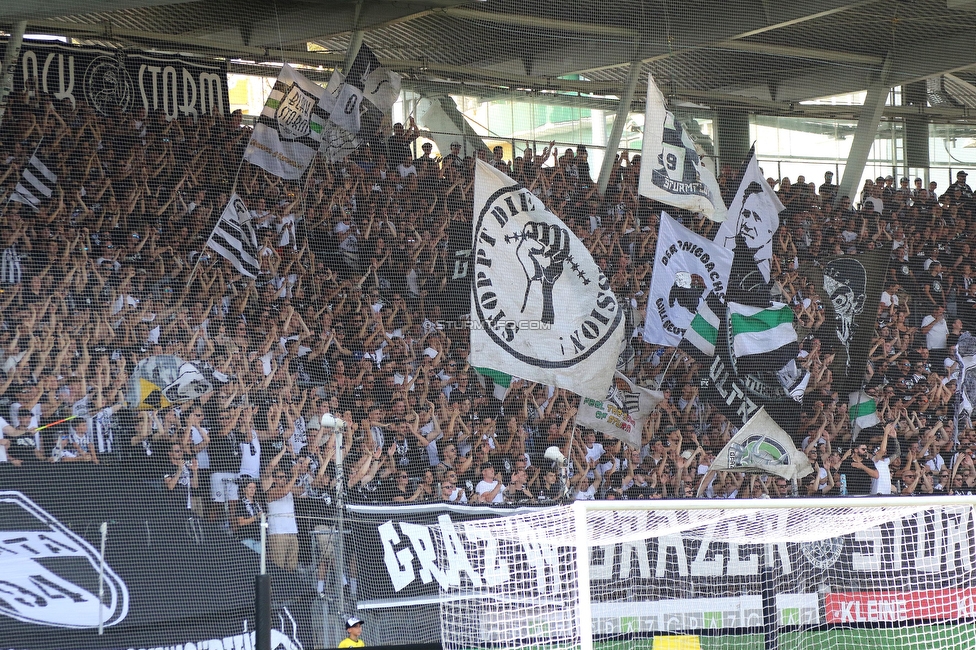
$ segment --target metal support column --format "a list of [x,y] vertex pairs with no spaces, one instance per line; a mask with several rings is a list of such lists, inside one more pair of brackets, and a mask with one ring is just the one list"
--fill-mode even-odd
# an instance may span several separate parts
[[358,0],[355,6],[354,15],[352,24],[353,30],[350,42],[343,65],[343,74],[348,75],[350,69],[354,61],[363,42],[364,32],[359,26],[363,3],[363,0]]
[[13,91],[14,73],[15,67],[18,62],[24,34],[27,26],[27,21],[17,21],[13,26],[3,57],[2,77],[0,75],[0,127],[2,125],[10,95]]
[[353,32],[352,36],[343,66],[343,74],[348,74],[351,67],[356,57],[363,42],[364,33],[362,30],[358,30]]
[[637,60],[631,62],[627,85],[621,97],[612,129],[607,142],[604,158],[598,178],[598,190],[601,195],[605,194],[611,173],[614,166],[615,156],[630,109],[642,66],[641,61]]
[[887,81],[892,59],[890,52],[886,57],[876,80],[867,90],[865,99],[841,182],[838,189],[837,200],[844,196],[849,196],[854,204],[858,203],[856,197],[865,165],[877,135],[877,131],[890,89]]

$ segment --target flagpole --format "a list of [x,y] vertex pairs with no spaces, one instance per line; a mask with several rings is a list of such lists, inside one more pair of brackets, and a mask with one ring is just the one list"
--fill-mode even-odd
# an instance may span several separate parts
[[674,351],[671,357],[665,367],[661,375],[661,380],[656,382],[656,389],[659,391],[666,377],[666,374],[677,355],[679,350],[677,346],[675,346]]
[[[309,222],[307,197],[317,159],[320,154],[316,152],[306,173],[304,185],[302,191],[300,207],[302,211],[301,215],[304,228],[306,235],[306,244],[309,240],[309,233],[308,222]],[[295,230],[295,241],[294,245],[297,250],[298,229],[298,224],[296,219]],[[311,271],[314,272],[314,263],[311,267]],[[312,254],[311,248],[308,254]]]
[[[572,426],[569,433],[567,447],[564,453],[566,460],[563,467],[563,479],[564,483],[563,490],[563,498],[569,501],[569,465],[572,461],[572,448],[577,425],[579,412],[584,398],[580,394],[580,400],[574,417]],[[586,468],[582,468],[581,471],[586,471]]]

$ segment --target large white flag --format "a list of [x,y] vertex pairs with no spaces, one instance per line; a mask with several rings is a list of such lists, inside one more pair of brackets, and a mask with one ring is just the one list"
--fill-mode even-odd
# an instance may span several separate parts
[[225,208],[208,242],[209,247],[231,262],[239,272],[255,279],[260,271],[256,236],[250,223],[251,215],[242,199],[234,192]]
[[801,479],[814,471],[806,455],[798,450],[790,436],[761,408],[738,432],[717,455],[709,469],[719,471],[730,471],[778,475],[788,480]]
[[647,95],[639,186],[639,194],[672,206],[703,214],[713,221],[720,222],[726,220],[726,208],[722,199],[720,189],[713,173],[703,164],[693,141],[682,126],[666,108],[664,97],[655,84],[652,76],[648,74]]
[[322,141],[322,134],[328,115],[327,107],[331,102],[327,97],[325,89],[306,78],[289,65],[285,63],[264,106],[244,155],[246,160],[284,179],[298,179],[306,171]]
[[360,109],[363,97],[363,90],[348,82],[342,85],[330,116],[330,121],[342,129],[353,134],[358,134],[361,127]]
[[779,226],[779,214],[786,208],[767,182],[759,168],[754,146],[750,152],[738,190],[730,205],[731,217],[720,226],[715,237],[716,242],[730,249],[734,249],[737,235],[741,234],[748,248],[754,251],[754,258],[765,280],[769,282],[770,272],[770,260],[772,256],[772,240]]
[[582,242],[537,197],[498,170],[480,160],[476,162],[473,231],[474,255],[472,271],[470,365],[489,368],[528,380],[565,388],[583,396],[604,395],[612,379],[625,334],[624,315],[609,283]]
[[662,211],[643,334],[644,340],[651,343],[672,346],[678,345],[690,324],[702,300],[711,292],[723,301],[733,258],[731,251],[686,228]]
[[597,430],[622,441],[634,448],[639,448],[642,443],[642,433],[645,419],[663,399],[663,393],[637,386],[621,373],[616,371],[614,381],[603,398],[582,397],[577,417],[577,423],[581,426]]
[[360,146],[361,142],[358,136],[358,131],[349,131],[332,121],[331,116],[345,85],[345,76],[337,70],[334,70],[327,85],[326,90],[322,104],[330,114],[330,118],[324,124],[321,143],[319,151],[329,162],[337,162],[343,160]]

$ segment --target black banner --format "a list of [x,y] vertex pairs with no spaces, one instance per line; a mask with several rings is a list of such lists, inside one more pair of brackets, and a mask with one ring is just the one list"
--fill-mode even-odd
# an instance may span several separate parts
[[445,286],[438,299],[442,307],[442,316],[449,320],[456,320],[469,314],[471,302],[471,279],[473,275],[472,240],[471,222],[467,220],[454,220],[449,224],[444,273],[445,277]]
[[[794,438],[799,425],[799,407],[803,392],[801,378],[794,363],[790,366],[793,372],[779,362],[771,364],[769,368],[745,368],[743,363],[733,364],[733,345],[729,311],[727,305],[720,315],[714,355],[700,376],[701,390],[706,402],[713,404],[736,426],[744,425],[763,406],[776,423]],[[764,280],[752,253],[741,234],[736,237],[736,245],[726,293],[726,303],[733,302],[754,307],[766,308],[772,305],[771,284]],[[794,398],[784,387],[784,382],[788,385],[801,387],[796,389],[799,399]],[[789,348],[794,356],[799,350],[798,344],[792,343]]]
[[808,273],[824,300],[825,321],[817,333],[826,352],[834,351],[835,357],[831,369],[833,376],[833,388],[843,396],[860,389],[863,382],[869,352],[877,324],[877,311],[886,276],[889,257],[886,251],[878,249],[854,256],[850,255],[832,258]]
[[357,548],[356,554],[360,583],[361,605],[385,602],[405,605],[437,602],[444,578],[444,572],[440,569],[431,531],[440,539],[457,535],[455,525],[469,520],[510,515],[539,510],[543,508],[502,508],[482,506],[455,506],[444,504],[400,506],[348,506],[350,521]]
[[[873,591],[880,595],[943,589],[971,590],[976,582],[976,531],[971,508],[961,506],[943,511],[929,510],[859,532],[812,542],[731,543],[707,540],[710,534],[733,533],[737,536],[751,526],[772,531],[786,525],[787,514],[750,515],[680,535],[650,537],[591,549],[589,572],[594,603],[617,601],[625,591],[632,600],[663,601],[674,598],[675,585],[680,583],[680,597],[703,607],[723,594],[760,594],[765,585],[759,576],[763,568],[770,568],[779,593],[812,594],[815,612],[818,593],[848,594]],[[549,590],[539,596],[554,596],[552,575],[576,576],[574,548],[551,545],[546,532],[513,522],[503,535],[479,525],[465,526],[467,521],[524,512],[484,507],[461,507],[441,505],[399,507],[351,507],[352,527],[356,542],[362,606],[411,607],[456,595],[464,599],[487,584],[492,591],[515,593],[528,599],[535,588]],[[553,530],[559,529],[561,509],[553,509]],[[659,526],[660,511],[647,514],[652,526]],[[550,579],[538,582],[539,573],[550,573]]]
[[41,42],[25,41],[18,61],[14,68],[14,91],[25,90],[25,85],[73,104],[86,103],[97,113],[107,117],[117,109],[124,113],[143,108],[150,112],[161,110],[169,121],[184,116],[198,117],[205,114],[226,115],[229,111],[229,103],[226,62],[157,52],[129,51]]
[[723,322],[716,347],[716,354],[710,361],[710,365],[702,370],[701,389],[706,402],[714,405],[737,427],[744,425],[763,406],[776,423],[795,439],[799,424],[800,404],[786,393],[773,372],[736,374],[729,360],[727,348],[722,342],[726,337],[727,323]]
[[[42,650],[69,648],[134,648],[210,642],[210,647],[222,647],[212,640],[253,634],[254,577],[258,572],[259,556],[215,524],[191,517],[184,501],[121,472],[118,467],[59,464],[0,470],[0,644],[4,648]],[[272,580],[277,601],[289,598],[289,576],[276,574]],[[285,648],[299,647],[290,640],[306,634],[295,626],[274,633]],[[107,527],[104,568],[101,562],[101,524]],[[223,647],[253,647],[242,638]],[[302,619],[296,612],[289,620]]]

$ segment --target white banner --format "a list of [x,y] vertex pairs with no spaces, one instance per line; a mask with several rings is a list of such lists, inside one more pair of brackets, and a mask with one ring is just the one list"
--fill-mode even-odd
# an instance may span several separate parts
[[581,426],[596,430],[624,442],[634,448],[641,447],[643,425],[646,418],[663,399],[663,394],[659,391],[654,391],[635,385],[623,373],[617,372],[613,382],[604,398],[596,399],[583,396],[578,410],[577,423]]
[[730,250],[735,248],[736,235],[741,234],[748,248],[754,251],[754,258],[766,281],[769,281],[773,237],[779,226],[779,215],[785,208],[762,174],[753,147],[750,153],[750,157],[737,192],[730,205],[731,217],[721,225],[715,237],[715,241]]
[[330,115],[330,120],[338,127],[352,134],[358,134],[361,126],[360,115],[360,108],[363,97],[363,91],[350,83],[345,83],[341,88]]
[[682,226],[662,211],[643,334],[644,340],[650,343],[672,346],[678,345],[697,311],[701,301],[711,292],[723,300],[733,258],[732,252]]
[[401,85],[401,75],[382,67],[372,69],[364,80],[364,98],[369,101],[383,113],[388,115],[399,96]]
[[579,395],[603,395],[611,382],[625,333],[623,312],[609,283],[582,242],[536,196],[490,165],[477,160],[474,195],[473,241],[475,246],[471,301],[472,323],[470,365],[490,368],[521,378],[571,390]]
[[663,203],[702,214],[714,221],[721,222],[726,219],[726,207],[722,199],[720,189],[713,173],[702,162],[694,143],[682,126],[666,108],[664,97],[656,86],[652,76],[648,74],[646,109],[639,186],[639,194]]

